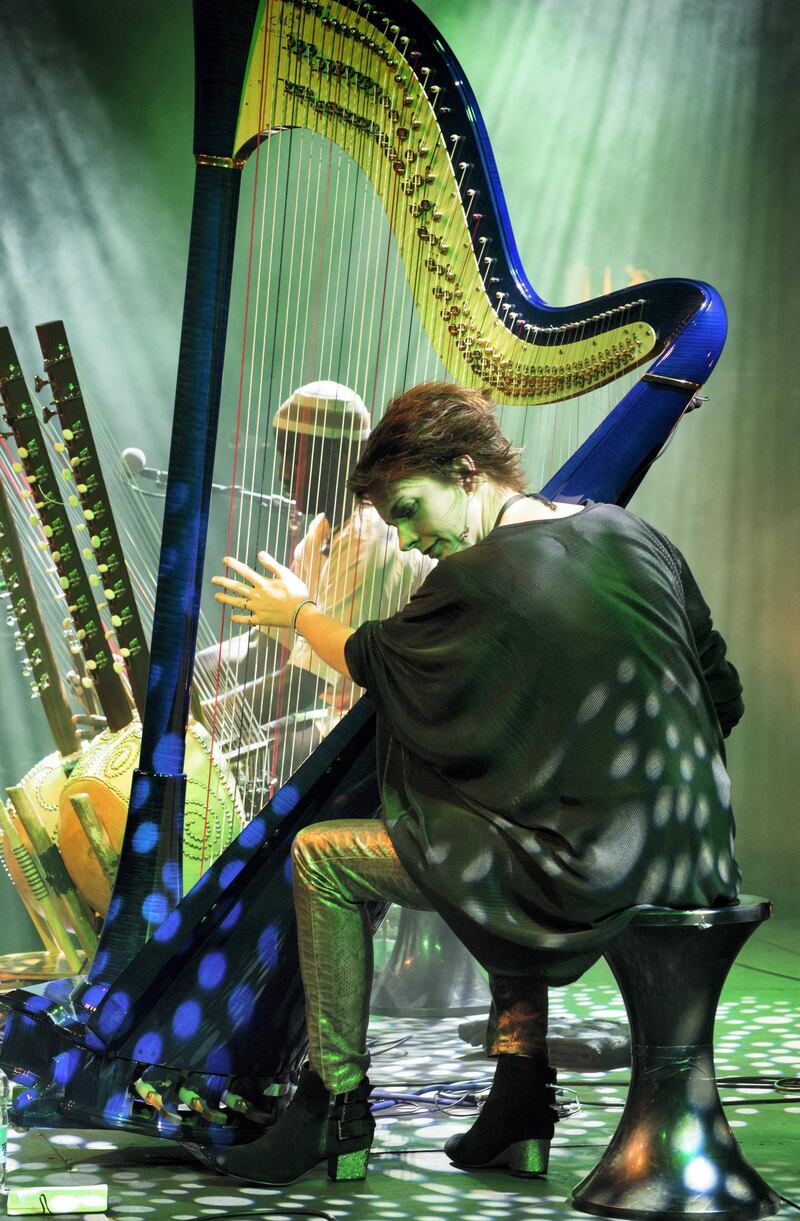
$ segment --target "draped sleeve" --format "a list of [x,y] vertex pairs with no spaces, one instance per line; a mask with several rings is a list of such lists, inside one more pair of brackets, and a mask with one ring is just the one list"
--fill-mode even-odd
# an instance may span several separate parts
[[399,743],[427,763],[454,776],[503,764],[514,700],[504,703],[501,692],[507,691],[514,658],[519,659],[518,648],[504,648],[504,640],[526,629],[510,617],[507,600],[501,609],[487,579],[493,571],[477,546],[468,557],[461,553],[458,565],[442,561],[403,610],[385,621],[364,623],[346,643],[346,661],[356,684],[365,687]]
[[713,624],[710,610],[684,556],[672,542],[659,532],[649,527],[666,549],[677,573],[684,605],[703,673],[721,728],[723,737],[727,738],[744,713],[743,690],[737,669],[728,658],[726,642]]

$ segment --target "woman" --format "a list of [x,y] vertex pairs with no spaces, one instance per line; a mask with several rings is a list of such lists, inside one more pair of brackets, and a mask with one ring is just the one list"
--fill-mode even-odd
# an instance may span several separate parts
[[462,1167],[502,1166],[518,1174],[544,1174],[554,1119],[554,1081],[546,1051],[547,985],[571,982],[596,960],[640,904],[705,906],[734,900],[738,883],[722,738],[742,714],[740,683],[690,572],[677,550],[654,529],[616,506],[558,504],[527,494],[518,454],[502,436],[486,395],[447,384],[427,384],[399,396],[374,430],[350,479],[350,489],[398,530],[403,549],[415,548],[440,562],[405,608],[390,619],[352,629],[320,613],[300,580],[262,552],[266,578],[228,558],[236,577],[214,578],[237,623],[290,625],[328,665],[366,688],[378,708],[378,766],[383,808],[382,821],[341,821],[311,826],[297,836],[293,849],[295,901],[309,1035],[309,1060],[292,1103],[278,1124],[259,1140],[216,1157],[224,1171],[272,1183],[290,1182],[324,1157],[337,1177],[363,1177],[373,1126],[368,1106],[366,1035],[372,943],[362,904],[375,897],[439,912],[489,973],[493,1002],[486,1047],[498,1064],[490,1096],[470,1132],[446,1142],[447,1154]]

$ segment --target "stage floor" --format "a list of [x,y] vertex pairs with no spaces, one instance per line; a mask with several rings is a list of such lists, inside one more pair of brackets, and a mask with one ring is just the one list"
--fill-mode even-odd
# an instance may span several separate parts
[[[571,1190],[598,1160],[616,1125],[624,1098],[629,1069],[598,1073],[559,1072],[559,1084],[575,1092],[582,1109],[558,1125],[547,1180],[519,1180],[496,1170],[470,1174],[455,1169],[441,1150],[445,1138],[469,1126],[473,1119],[463,1108],[456,1115],[406,1107],[380,1116],[367,1179],[354,1185],[328,1182],[323,1164],[288,1189],[257,1188],[208,1173],[183,1150],[169,1142],[98,1131],[11,1131],[9,1138],[9,1184],[13,1187],[103,1182],[109,1186],[109,1218],[194,1221],[219,1215],[236,1221],[257,1216],[335,1218],[339,1221],[399,1221],[426,1218],[484,1221],[494,1217],[525,1221],[579,1217],[568,1203]],[[759,1088],[731,1083],[720,1086],[728,1118],[747,1157],[776,1192],[800,1203],[800,942],[798,924],[774,918],[755,933],[729,976],[718,1014],[715,1044],[719,1078],[764,1078]],[[491,1074],[491,1063],[458,1037],[459,1017],[440,1020],[373,1018],[369,1034],[376,1049],[370,1078],[377,1087],[411,1092],[418,1086],[478,1080]],[[625,1018],[620,996],[604,962],[573,986],[552,992],[551,1018],[567,1013],[582,1018]],[[781,1205],[779,1217],[797,1216],[789,1203]],[[780,1078],[790,1086],[785,1093],[774,1086]]]

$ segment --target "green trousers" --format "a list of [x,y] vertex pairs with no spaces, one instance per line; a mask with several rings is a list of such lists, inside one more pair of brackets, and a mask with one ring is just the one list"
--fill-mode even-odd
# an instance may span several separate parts
[[[381,900],[420,910],[432,910],[429,902],[408,875],[397,856],[383,821],[368,820],[335,820],[310,826],[297,834],[292,848],[293,882],[301,972],[305,992],[310,1064],[332,1094],[345,1093],[355,1088],[367,1073],[369,1062],[366,1042],[373,969],[372,932],[364,904],[371,900]],[[546,1057],[547,987],[538,979],[489,976],[492,999],[486,1047],[489,1057],[505,1054]]]

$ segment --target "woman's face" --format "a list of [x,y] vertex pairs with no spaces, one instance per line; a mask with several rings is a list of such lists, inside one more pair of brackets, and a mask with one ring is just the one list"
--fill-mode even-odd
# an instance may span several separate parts
[[470,545],[463,537],[468,521],[470,501],[461,483],[445,481],[426,476],[398,480],[390,485],[377,507],[382,519],[397,528],[402,551],[416,549],[437,560],[461,550]]

